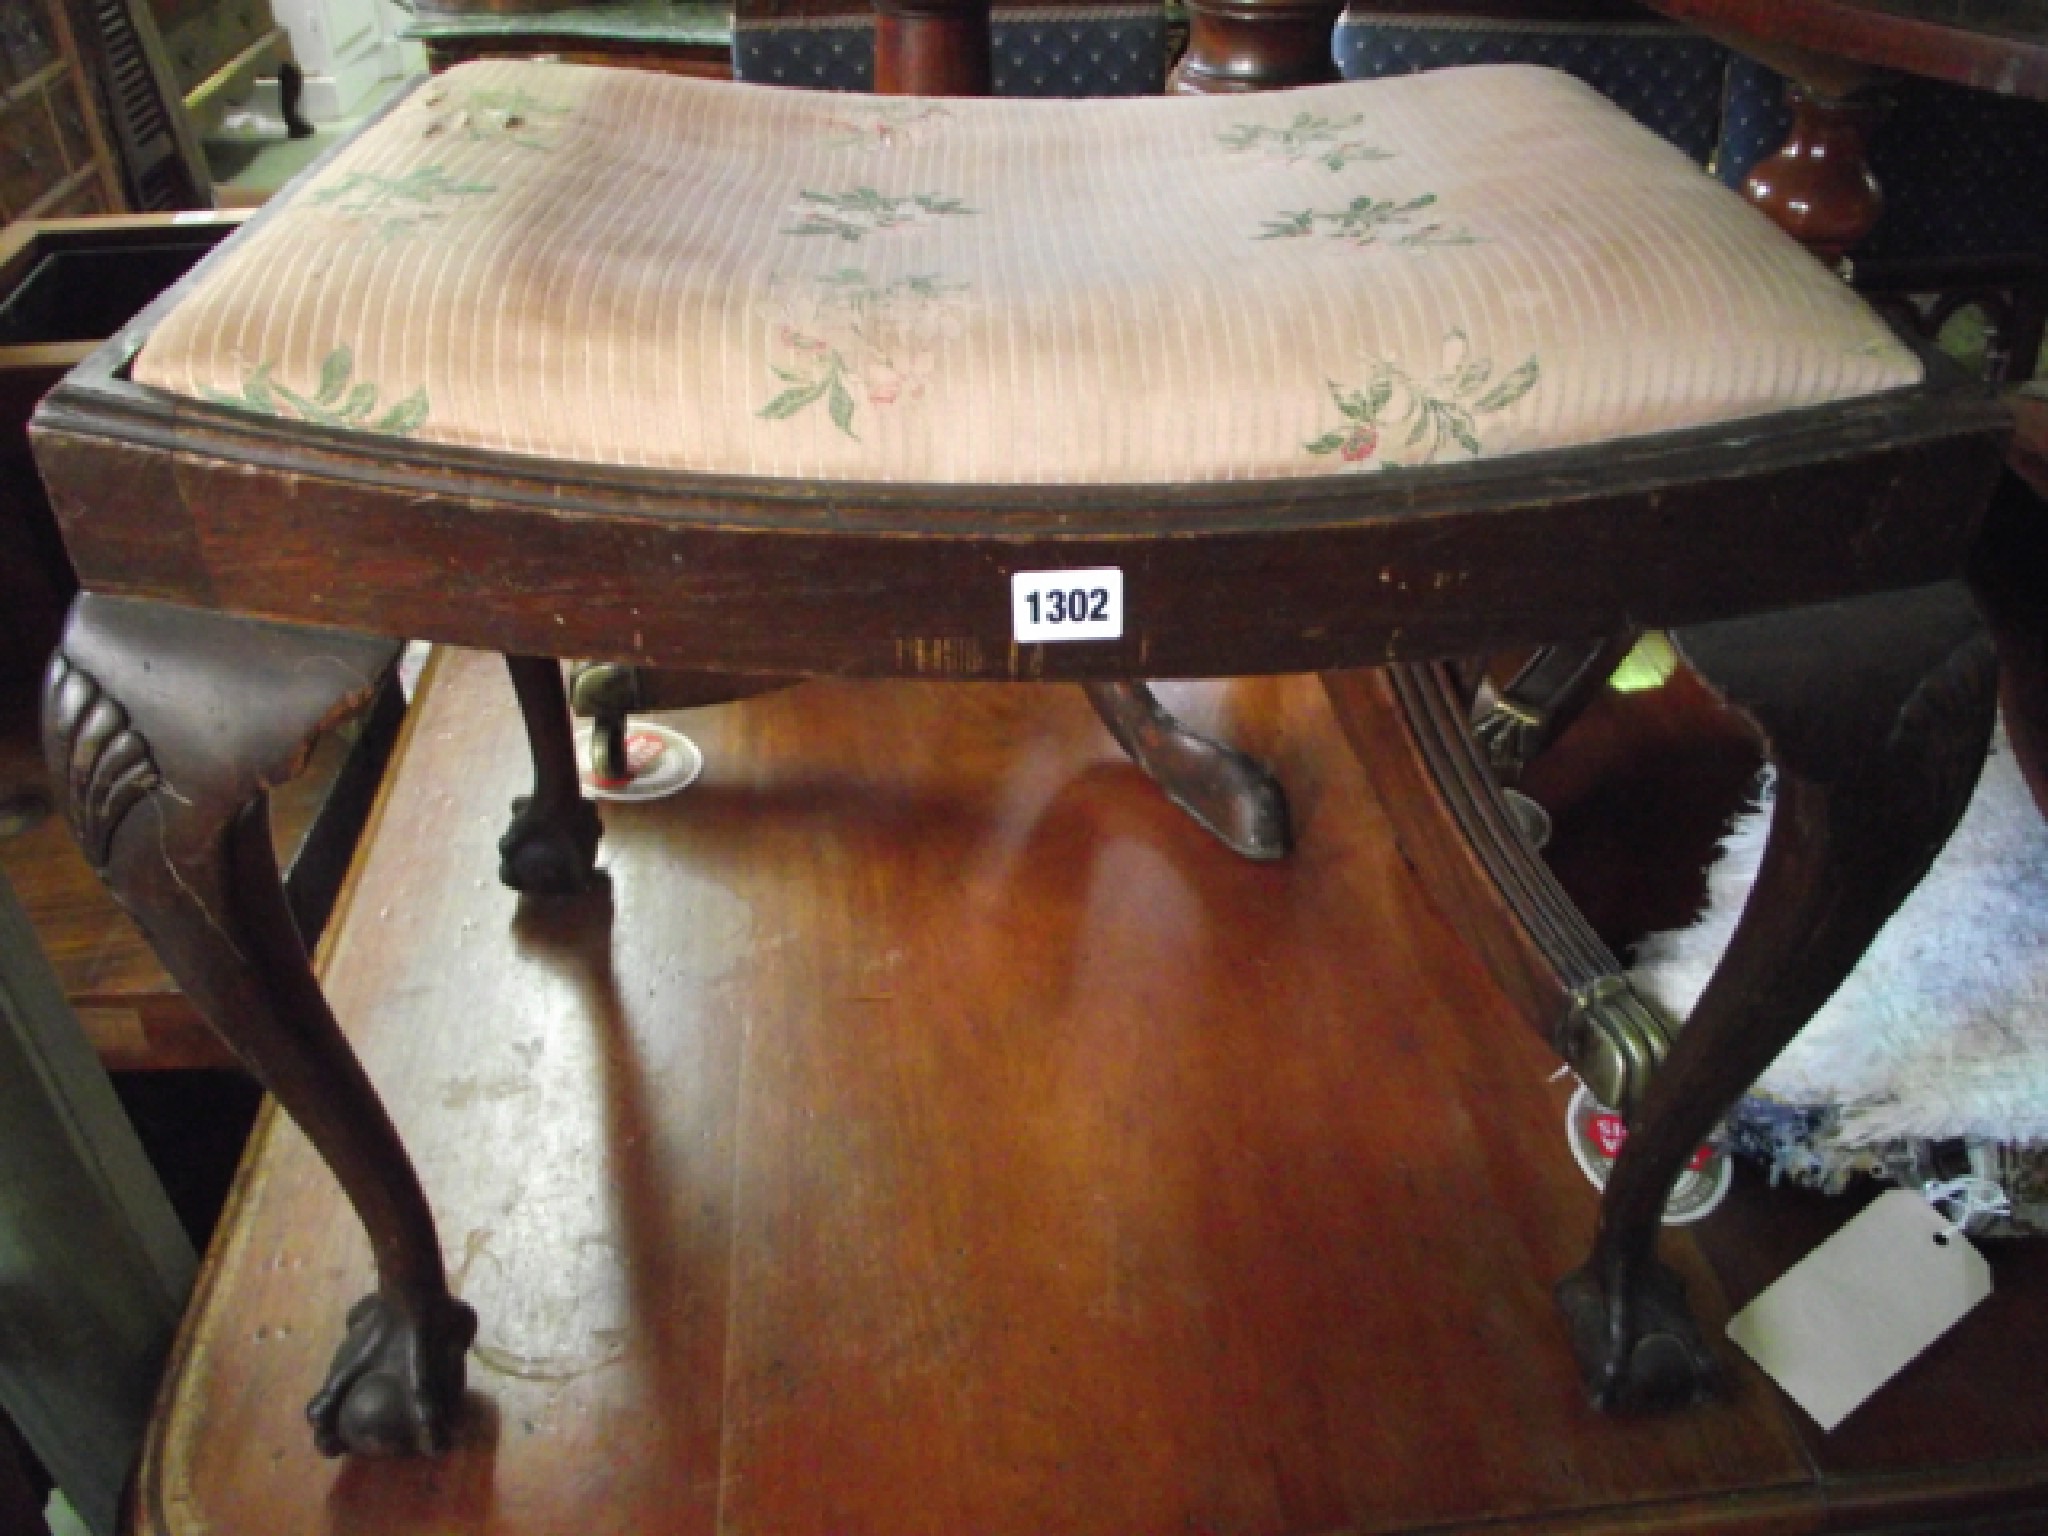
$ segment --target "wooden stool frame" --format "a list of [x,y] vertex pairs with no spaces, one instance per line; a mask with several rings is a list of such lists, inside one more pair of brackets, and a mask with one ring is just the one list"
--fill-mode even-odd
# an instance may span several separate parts
[[[204,267],[66,379],[38,414],[36,450],[84,584],[46,692],[46,746],[80,842],[185,989],[328,1161],[369,1233],[378,1272],[309,1411],[323,1451],[429,1452],[447,1445],[475,1318],[450,1292],[427,1199],[388,1118],[327,1007],[281,899],[265,818],[266,792],[301,767],[312,736],[366,702],[406,636],[507,654],[533,745],[537,779],[503,842],[505,879],[522,890],[573,891],[589,882],[601,827],[577,782],[558,656],[713,674],[1126,683],[1155,678],[1317,671],[1404,844],[1464,935],[1529,1019],[1632,1122],[1590,1258],[1559,1291],[1590,1392],[1609,1407],[1671,1406],[1707,1391],[1715,1367],[1654,1247],[1665,1195],[1698,1143],[1833,989],[1931,861],[1965,804],[1990,731],[1996,670],[1981,624],[1957,583],[2000,463],[2008,422],[1996,403],[1931,360],[1925,386],[1778,417],[1409,473],[1190,486],[1031,488],[765,482],[617,469],[402,442],[253,416],[132,384],[125,364]],[[1693,1018],[1677,1033],[1641,1001],[1516,828],[1473,736],[1448,661],[1517,645],[1587,641],[1644,626],[1671,628],[1701,673],[1763,731],[1779,774],[1779,808],[1752,908]],[[1045,647],[1011,641],[1012,572],[1119,566],[1129,595],[1123,639]],[[939,42],[975,34],[977,6],[952,3],[885,15],[884,41],[936,15]]]

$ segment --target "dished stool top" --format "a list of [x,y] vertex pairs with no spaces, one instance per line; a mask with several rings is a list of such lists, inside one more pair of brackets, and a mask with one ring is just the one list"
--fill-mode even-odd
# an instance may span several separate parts
[[416,90],[279,203],[162,320],[134,365],[135,379],[181,394],[345,428],[571,461],[792,479],[977,484],[1182,483],[1366,472],[1591,443],[1843,400],[1918,382],[1920,363],[1840,281],[1682,156],[1566,75],[1511,65],[1251,96],[1061,102],[855,97],[548,63],[488,62],[462,66]]

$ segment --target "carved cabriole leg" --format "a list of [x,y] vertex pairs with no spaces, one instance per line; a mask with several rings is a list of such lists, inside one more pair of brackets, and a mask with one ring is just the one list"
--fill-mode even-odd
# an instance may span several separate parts
[[596,850],[603,828],[596,807],[583,795],[578,773],[568,701],[559,663],[551,657],[507,656],[506,660],[527,733],[535,774],[533,792],[513,802],[513,820],[500,841],[501,880],[510,888],[531,894],[572,895],[589,887],[595,877]]
[[316,734],[365,704],[397,653],[394,641],[243,621],[158,604],[87,596],[78,599],[49,672],[44,715],[45,751],[78,842],[189,998],[304,1132],[334,1173],[368,1232],[378,1287],[352,1311],[328,1381],[307,1409],[321,1450],[390,1454],[444,1448],[464,1385],[463,1358],[476,1324],[470,1309],[450,1295],[430,1211],[395,1130],[324,1001],[286,904],[269,835],[266,792],[302,769]]
[[1169,799],[1236,853],[1256,861],[1284,858],[1291,844],[1288,810],[1283,788],[1269,770],[1253,757],[1188,729],[1161,705],[1147,684],[1085,684],[1085,690],[1100,719],[1125,752],[1158,783]]
[[1702,1383],[1664,1317],[1677,1283],[1653,1257],[1659,1219],[1671,1184],[1696,1146],[1840,984],[1940,851],[1966,806],[1985,756],[1995,709],[1996,655],[1973,605],[1959,583],[1684,631],[1673,637],[1694,669],[1763,731],[1777,775],[1776,806],[1759,876],[1727,952],[1657,1076],[1607,1184],[1594,1254],[1559,1290],[1590,1390],[1602,1406],[1650,1405],[1691,1396]]
[[1596,1095],[1624,1110],[1632,1132],[1605,1191],[1594,1255],[1559,1291],[1592,1396],[1604,1408],[1647,1408],[1691,1401],[1707,1389],[1714,1369],[1674,1276],[1655,1259],[1655,1241],[1670,1188],[1699,1143],[1841,981],[1932,860],[1965,806],[1988,740],[1996,681],[1991,648],[1965,592],[1952,585],[1698,628],[1677,638],[1695,668],[1764,731],[1779,775],[1779,799],[1763,870],[1738,933],[1689,1022],[1675,1033],[1624,979],[1545,868],[1522,843],[1462,719],[1447,668],[1397,668],[1325,678],[1335,708],[1411,861],[1439,904],[1525,1015],[1539,1022]]

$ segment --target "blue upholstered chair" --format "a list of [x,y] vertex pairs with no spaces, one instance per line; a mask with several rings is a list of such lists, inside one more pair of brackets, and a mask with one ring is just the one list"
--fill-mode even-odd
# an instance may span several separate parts
[[[1890,109],[1870,134],[1870,165],[1884,193],[1884,212],[1872,234],[1852,254],[1856,286],[1883,308],[1933,336],[1958,308],[1976,308],[1984,321],[1986,376],[2010,382],[2033,374],[2048,303],[2048,106],[1922,79],[1897,79],[1887,87]],[[1739,188],[1755,166],[1783,142],[1793,120],[1780,74],[1739,55],[1731,58],[1716,166],[1724,183]]]
[[[996,6],[992,24],[994,90],[997,95],[1063,97],[1157,94],[1163,87],[1167,60],[1167,13],[1159,2],[1112,1],[1051,6]],[[782,0],[741,0],[735,12],[733,54],[735,78],[749,82],[830,90],[867,91],[873,87],[873,12],[865,6],[793,6]]]

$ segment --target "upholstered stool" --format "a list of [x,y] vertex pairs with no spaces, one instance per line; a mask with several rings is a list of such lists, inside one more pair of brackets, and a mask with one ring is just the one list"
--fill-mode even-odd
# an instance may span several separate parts
[[[509,880],[571,888],[590,875],[599,828],[576,788],[556,656],[585,656],[715,674],[1100,681],[1316,669],[1423,869],[1513,997],[1636,1128],[1606,1193],[1599,1246],[1562,1294],[1593,1395],[1626,1406],[1690,1400],[1713,1370],[1653,1242],[1665,1192],[1719,1114],[1846,970],[1953,825],[1990,725],[1988,650],[1954,574],[1997,466],[2004,418],[1975,392],[1935,376],[1829,273],[1681,156],[1576,81],[1534,68],[1484,69],[1254,97],[1060,102],[848,97],[540,64],[468,65],[415,90],[289,192],[45,403],[37,445],[87,588],[53,669],[46,728],[81,840],[197,999],[332,1164],[369,1230],[380,1273],[311,1412],[324,1449],[424,1450],[444,1444],[474,1319],[449,1291],[426,1199],[280,915],[262,797],[411,635],[508,653],[534,741],[538,782],[505,842]],[[1774,865],[1716,983],[1675,1042],[1518,836],[1472,747],[1442,658],[1607,632],[1627,621],[1672,625],[1711,678],[1770,733],[1783,785]]]

